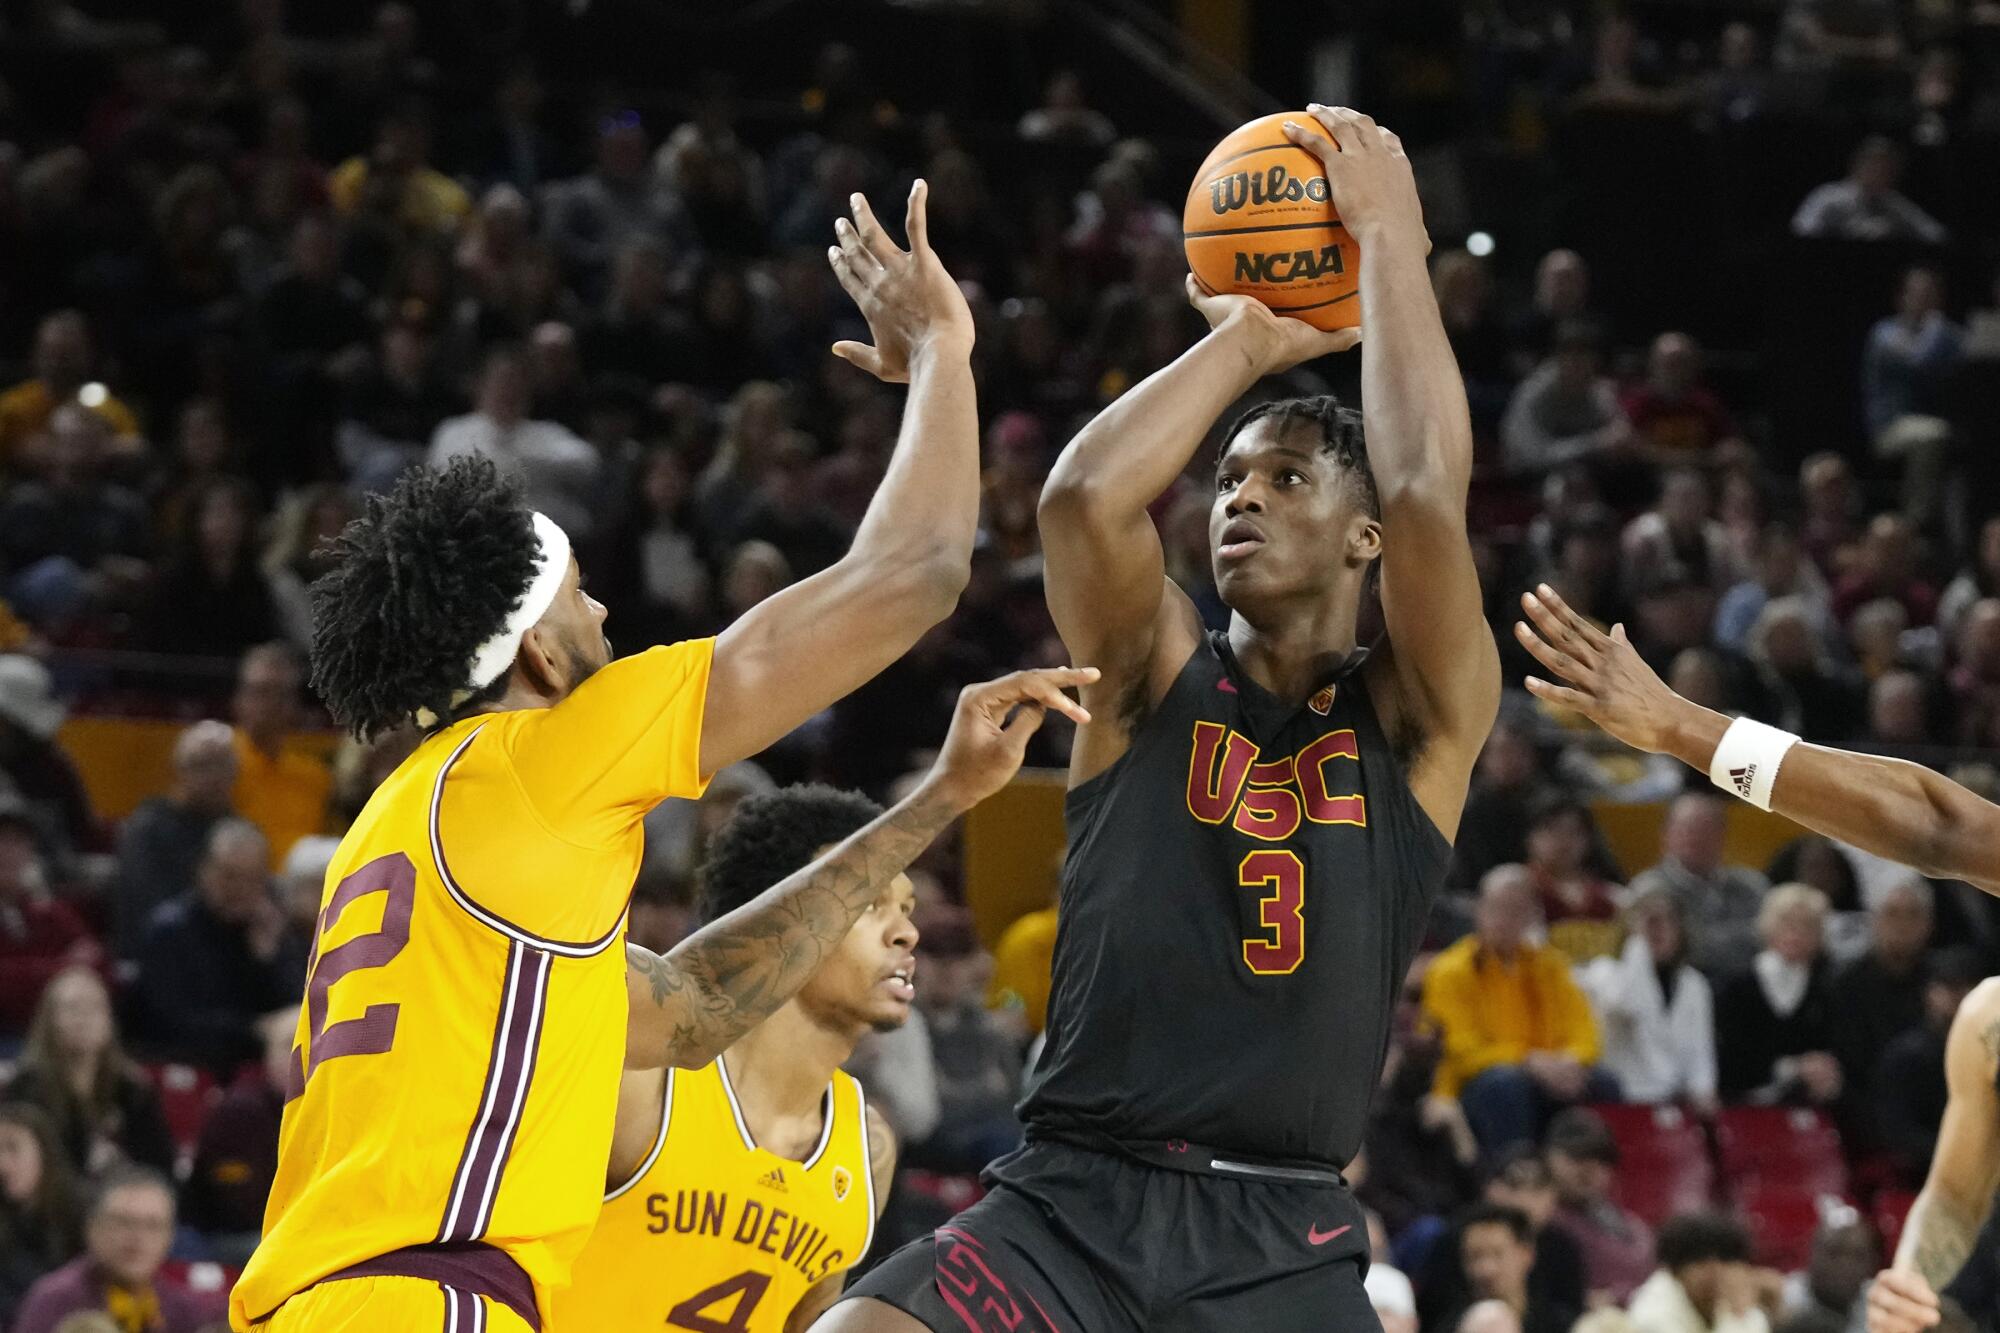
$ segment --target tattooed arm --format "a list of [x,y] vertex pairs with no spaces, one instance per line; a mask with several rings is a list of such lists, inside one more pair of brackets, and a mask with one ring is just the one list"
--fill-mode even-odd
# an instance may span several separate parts
[[1892,1269],[1878,1276],[1868,1296],[1868,1323],[1871,1333],[1911,1333],[1938,1323],[1937,1294],[1954,1279],[1971,1254],[2000,1182],[2000,1095],[1995,1086],[1996,1070],[2000,1070],[2000,979],[1990,979],[1974,990],[1961,1005],[1948,1037],[1946,1063],[1949,1097],[1926,1182],[1906,1220]]
[[628,1068],[701,1067],[793,997],[889,883],[952,821],[1011,780],[1046,709],[1054,708],[1081,722],[1089,716],[1060,691],[1095,679],[1095,671],[1069,668],[1021,672],[963,690],[939,759],[917,790],[871,824],[747,904],[702,928],[663,957],[628,944]]

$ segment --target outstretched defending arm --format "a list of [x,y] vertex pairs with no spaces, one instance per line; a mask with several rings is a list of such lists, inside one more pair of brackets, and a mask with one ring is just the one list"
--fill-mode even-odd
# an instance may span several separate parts
[[1018,771],[1029,738],[1051,708],[1083,724],[1090,715],[1061,691],[1096,679],[1092,669],[1063,668],[1022,671],[963,691],[938,760],[915,792],[831,851],[743,906],[702,928],[663,957],[628,944],[628,1068],[701,1067],[792,998],[888,884],[911,863],[945,826],[1002,786]]
[[974,330],[966,300],[927,242],[925,184],[920,179],[912,190],[907,213],[908,253],[893,245],[861,195],[853,195],[854,221],[840,220],[829,262],[868,320],[874,345],[841,342],[833,352],[885,381],[911,384],[900,435],[883,483],[869,506],[848,553],[833,566],[763,601],[727,628],[717,640],[706,696],[699,765],[704,776],[761,751],[808,718],[874,677],[952,611],[968,577],[979,505],[979,438],[970,356]]
[[[1784,752],[1769,790],[1769,808],[1813,830],[1939,878],[1963,880],[2000,896],[2000,808],[1938,773],[1910,762],[1797,742]],[[1537,697],[1578,710],[1616,738],[1638,749],[1671,755],[1707,773],[1733,720],[1686,700],[1667,687],[1630,645],[1621,625],[1606,634],[1577,614],[1546,584],[1521,599],[1532,625],[1516,622],[1516,639],[1567,686],[1530,677],[1525,684]]]
[[1500,690],[1499,658],[1487,621],[1465,520],[1474,442],[1464,388],[1425,265],[1429,244],[1412,170],[1398,137],[1352,109],[1315,107],[1311,124],[1287,124],[1287,137],[1322,160],[1338,213],[1360,248],[1360,293],[1364,334],[1362,392],[1365,433],[1382,517],[1381,595],[1389,643],[1381,670],[1391,683],[1394,735],[1415,757],[1409,780],[1419,801],[1447,837],[1455,834],[1472,767],[1496,714]]

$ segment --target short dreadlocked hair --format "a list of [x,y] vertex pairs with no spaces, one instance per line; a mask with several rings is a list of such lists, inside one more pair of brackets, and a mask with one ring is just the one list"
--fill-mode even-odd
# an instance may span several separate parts
[[742,801],[711,841],[701,875],[700,910],[704,921],[711,921],[739,907],[813,861],[822,848],[841,842],[877,818],[883,809],[863,794],[807,783],[753,796]]
[[409,721],[422,709],[445,721],[459,708],[496,697],[506,689],[506,675],[469,700],[453,701],[464,687],[475,649],[501,630],[530,587],[537,568],[538,539],[516,483],[484,458],[461,457],[442,467],[409,470],[388,495],[369,497],[364,512],[327,545],[332,567],[310,587],[313,621],[311,682],[337,723],[364,743]]
[[1379,500],[1366,448],[1362,414],[1330,394],[1272,400],[1248,409],[1230,425],[1220,448],[1224,452],[1241,433],[1260,420],[1273,419],[1281,429],[1296,423],[1312,423],[1319,429],[1322,451],[1332,455],[1338,464],[1352,473],[1360,484],[1363,509],[1373,518],[1380,519]]

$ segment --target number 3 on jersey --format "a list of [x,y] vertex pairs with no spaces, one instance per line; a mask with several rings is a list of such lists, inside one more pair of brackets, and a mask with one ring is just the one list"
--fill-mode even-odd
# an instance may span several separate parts
[[1271,934],[1261,938],[1247,938],[1242,941],[1243,959],[1249,970],[1258,975],[1286,975],[1295,971],[1304,958],[1303,900],[1305,876],[1302,860],[1291,850],[1265,848],[1249,852],[1239,865],[1239,883],[1243,888],[1264,890],[1259,903],[1259,922]]

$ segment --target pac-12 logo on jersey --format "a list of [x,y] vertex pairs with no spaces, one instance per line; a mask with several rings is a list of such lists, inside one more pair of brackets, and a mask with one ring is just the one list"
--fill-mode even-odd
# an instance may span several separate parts
[[852,1175],[845,1166],[834,1166],[830,1177],[833,1194],[836,1202],[843,1202],[850,1191],[852,1183]]
[[1345,763],[1359,763],[1356,735],[1350,727],[1324,733],[1293,755],[1259,764],[1259,748],[1252,740],[1219,723],[1199,720],[1194,724],[1186,793],[1188,809],[1199,821],[1216,826],[1226,822],[1236,831],[1264,841],[1281,842],[1298,832],[1304,822],[1367,826],[1365,798],[1360,792],[1337,790],[1353,778],[1343,771]]

